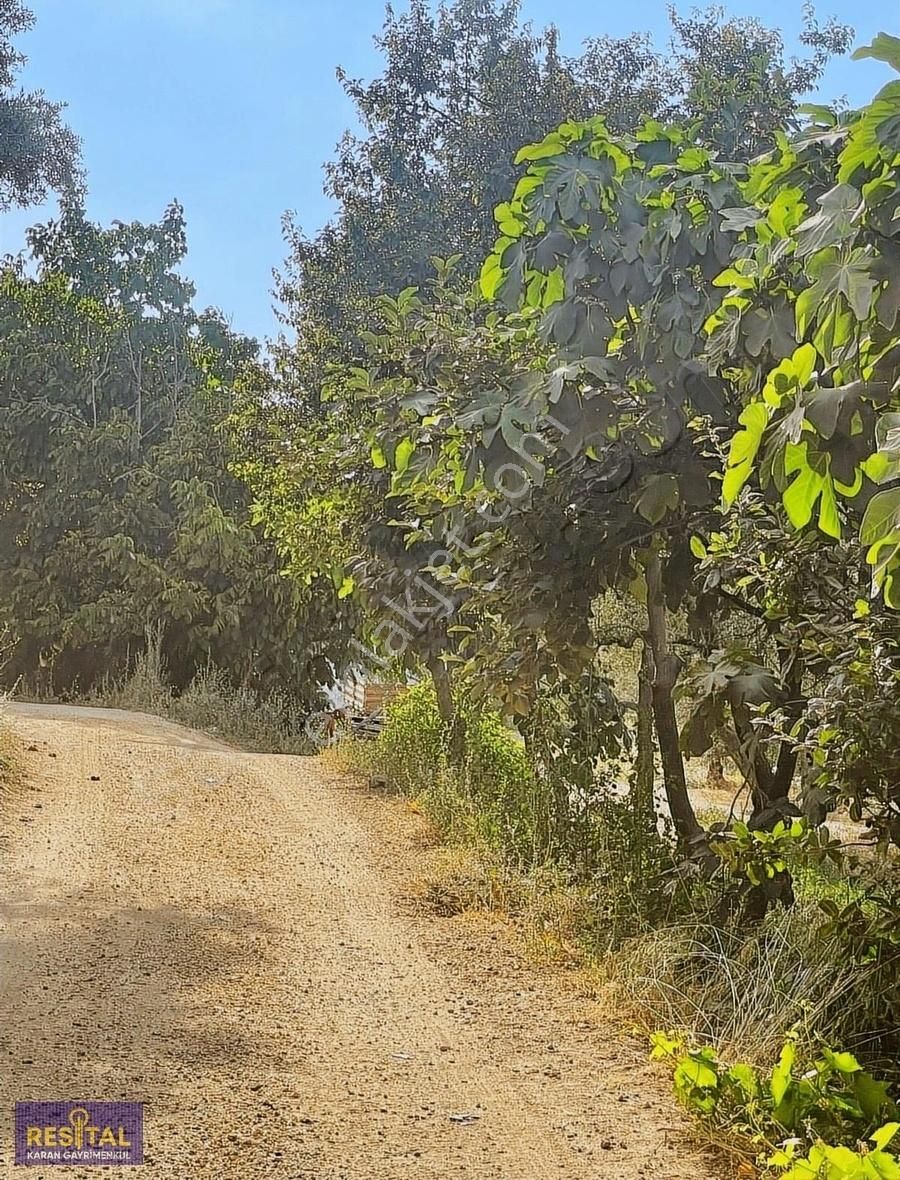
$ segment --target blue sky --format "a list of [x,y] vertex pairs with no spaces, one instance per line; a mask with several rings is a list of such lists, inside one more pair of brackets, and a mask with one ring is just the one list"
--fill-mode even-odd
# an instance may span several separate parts
[[[383,21],[383,0],[73,0],[30,0],[38,25],[19,42],[30,58],[23,81],[68,104],[68,120],[83,140],[91,216],[100,221],[158,218],[167,202],[177,197],[186,208],[190,249],[185,271],[197,284],[199,305],[218,305],[237,328],[262,337],[274,333],[271,271],[284,257],[279,220],[285,209],[295,209],[303,229],[315,232],[331,212],[321,189],[321,168],[345,128],[353,124],[353,109],[335,78],[335,67],[342,64],[352,76],[370,77],[381,69],[372,38]],[[594,0],[524,0],[523,16],[541,26],[552,21],[560,28],[564,52],[575,52],[585,36],[647,30],[663,43],[668,34],[664,0],[602,6]],[[867,43],[878,30],[898,31],[900,0],[818,0],[820,18],[832,13],[856,27],[858,45]],[[821,89],[824,96],[846,95],[852,103],[864,101],[889,74],[881,63],[840,61],[832,65]],[[801,23],[801,2],[742,1],[727,8],[782,28],[789,46],[794,46]],[[7,214],[0,224],[0,254],[21,249],[25,227],[41,218],[43,210]]]

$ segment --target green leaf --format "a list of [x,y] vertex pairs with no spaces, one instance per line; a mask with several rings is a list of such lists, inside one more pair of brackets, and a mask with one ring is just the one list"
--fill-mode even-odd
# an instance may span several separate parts
[[770,670],[760,664],[747,663],[741,667],[738,673],[730,677],[728,684],[728,697],[731,702],[746,703],[758,705],[775,700],[779,694],[779,682]]
[[851,126],[850,132],[839,158],[840,164],[837,178],[842,182],[852,180],[859,169],[873,168],[884,158],[885,150],[889,154],[896,154],[898,147],[898,125],[900,121],[900,80],[887,83],[864,111],[861,118]]
[[728,1076],[738,1085],[746,1099],[753,1099],[757,1097],[759,1092],[759,1083],[756,1071],[751,1065],[744,1063],[737,1063],[729,1069]]
[[796,1054],[795,1044],[791,1041],[787,1041],[783,1047],[777,1064],[773,1070],[770,1082],[770,1093],[775,1106],[779,1106],[784,1099],[792,1083],[792,1071]]
[[547,307],[562,300],[565,296],[565,282],[563,272],[560,267],[557,267],[547,275],[543,293],[542,306]]
[[544,141],[526,146],[520,149],[515,158],[515,163],[519,164],[529,161],[545,160],[565,154],[566,146],[559,134],[555,134],[547,137]]
[[554,304],[545,312],[541,322],[541,332],[544,337],[550,339],[561,346],[568,344],[574,334],[577,324],[577,316],[576,309],[572,300],[564,300]]
[[876,423],[875,433],[878,450],[861,464],[862,471],[873,483],[880,484],[900,478],[900,413],[887,413],[882,415]]
[[485,260],[480,273],[480,285],[482,293],[487,300],[493,300],[504,277],[505,273],[497,253],[491,253]]
[[664,519],[668,512],[676,510],[680,502],[680,495],[677,477],[668,473],[648,477],[635,504],[636,510],[651,524],[658,524]]
[[839,422],[844,421],[846,433],[849,434],[849,420],[858,405],[863,387],[861,383],[853,383],[849,385],[834,387],[822,387],[812,390],[804,399],[806,410],[806,419],[815,427],[816,431],[822,438],[832,439],[837,431]]
[[838,121],[838,116],[832,108],[819,104],[810,103],[806,104],[801,104],[796,108],[798,113],[808,115],[817,123],[830,127],[834,127]]
[[692,1053],[685,1057],[679,1064],[675,1072],[676,1084],[686,1082],[695,1087],[703,1089],[711,1089],[716,1087],[718,1080],[717,1073],[710,1063],[704,1060],[696,1054]]
[[870,546],[878,543],[900,528],[900,488],[894,488],[876,494],[869,503],[866,509],[860,529],[860,539],[862,544]]
[[802,389],[808,384],[816,367],[818,360],[816,349],[811,344],[807,343],[802,345],[793,352],[791,359],[794,374],[799,385]]
[[840,256],[830,247],[813,256],[808,263],[808,271],[816,280],[809,290],[808,298],[814,307],[825,304],[839,295],[844,296],[857,321],[863,321],[870,312],[875,291],[878,287],[878,282],[871,274],[871,260],[863,248],[854,249],[847,257]]
[[793,331],[792,317],[786,304],[752,308],[742,319],[742,328],[744,332],[748,353],[757,358],[767,346],[774,356],[782,356],[791,352],[796,343]]
[[652,1060],[660,1060],[676,1056],[682,1050],[684,1042],[681,1037],[676,1034],[667,1034],[661,1031],[656,1031],[651,1034],[650,1040],[652,1048],[650,1056]]
[[415,449],[415,443],[408,437],[401,440],[396,447],[394,458],[394,465],[396,472],[401,474],[407,470],[410,459]]
[[862,543],[868,546],[866,560],[873,568],[873,586],[876,591],[883,591],[885,602],[893,608],[900,602],[900,579],[894,575],[900,566],[900,488],[894,488],[879,493],[870,501],[862,522],[860,533]]
[[823,480],[818,521],[818,527],[824,534],[840,540],[842,533],[841,521],[836,499],[833,480],[826,475]]
[[870,1138],[879,1150],[885,1150],[900,1130],[900,1122],[890,1122],[878,1129]]
[[751,402],[739,415],[739,423],[745,428],[736,434],[732,440],[723,481],[723,500],[726,507],[731,506],[752,472],[754,462],[769,422],[769,410],[762,401]]
[[862,1067],[854,1055],[848,1052],[836,1052],[825,1047],[822,1051],[823,1058],[832,1069],[842,1074],[850,1075],[861,1071]]
[[758,209],[751,207],[731,207],[720,210],[722,219],[721,226],[722,230],[727,233],[737,233],[754,227],[764,220],[764,215]]
[[794,186],[782,189],[775,197],[767,210],[766,220],[780,237],[789,237],[797,227],[806,211],[806,206],[803,189]]
[[852,54],[853,60],[859,60],[865,58],[872,58],[886,63],[900,73],[900,38],[881,31],[875,37],[870,45],[861,47]]
[[854,1073],[853,1080],[854,1093],[866,1118],[871,1121],[878,1119],[886,1109],[890,1102],[889,1088],[885,1082],[877,1081],[866,1071],[862,1070]]
[[370,453],[373,466],[377,469],[382,469],[386,467],[387,461],[382,447],[377,443],[372,444]]
[[797,230],[797,257],[805,257],[827,247],[838,246],[856,232],[856,220],[862,209],[861,195],[858,189],[848,184],[839,183],[818,199],[819,210],[804,221]]
[[757,284],[757,280],[755,276],[743,273],[735,268],[731,267],[723,271],[713,279],[713,285],[719,287],[737,288],[743,290],[753,290]]
[[805,442],[798,445],[789,443],[785,448],[785,473],[790,474],[796,472],[795,478],[785,490],[782,497],[784,506],[793,527],[798,530],[807,526],[812,518],[816,503],[823,491],[826,481],[830,484],[830,478],[823,475],[811,467],[808,460],[808,448]]

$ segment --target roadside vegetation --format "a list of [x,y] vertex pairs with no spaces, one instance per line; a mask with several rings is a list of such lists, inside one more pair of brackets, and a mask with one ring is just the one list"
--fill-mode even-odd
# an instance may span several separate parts
[[182,691],[175,690],[165,662],[159,636],[151,634],[127,671],[117,679],[103,678],[91,693],[78,698],[82,703],[154,714],[220,738],[224,741],[249,751],[276,753],[311,754],[316,749],[306,733],[305,713],[296,698],[276,688],[264,692],[249,686],[235,688],[224,670],[210,663],[198,669]]
[[0,797],[17,783],[20,774],[19,745],[8,719],[5,709],[5,698],[0,698]]
[[[802,59],[787,57],[778,31],[716,11],[672,18],[672,45],[663,52],[641,36],[590,39],[577,59],[561,55],[557,33],[520,25],[516,3],[412,3],[383,28],[384,74],[368,84],[341,78],[361,118],[325,170],[336,217],[313,239],[286,222],[289,255],[278,285],[285,332],[265,356],[213,311],[198,313],[180,267],[187,247],[183,210],[173,204],[158,225],[93,226],[80,202],[76,159],[58,182],[27,155],[5,174],[7,203],[52,184],[64,194],[59,218],[29,233],[30,262],[13,259],[0,274],[0,623],[12,640],[4,676],[34,692],[152,710],[257,749],[306,750],[304,721],[345,669],[413,679],[375,742],[343,744],[338,755],[356,772],[417,799],[448,843],[429,895],[446,912],[484,904],[516,916],[545,950],[589,968],[607,1000],[645,1029],[682,1102],[752,1170],[792,1180],[900,1177],[900,80],[900,39],[884,33],[855,54],[877,60],[889,81],[858,109],[804,103],[833,57],[850,49],[853,30],[805,10]],[[697,802],[688,768],[699,758],[731,770],[734,806]]]
[[[900,895],[896,864],[867,855],[855,860],[821,831],[814,842],[800,820],[782,836],[777,863],[792,876],[796,897],[789,907],[774,907],[753,927],[722,915],[733,899],[734,878],[724,870],[705,880],[686,880],[670,825],[635,813],[633,795],[616,782],[598,780],[590,798],[575,798],[546,766],[536,766],[517,732],[491,710],[470,716],[465,758],[455,764],[432,686],[424,681],[391,704],[383,733],[373,742],[346,740],[328,752],[329,762],[380,789],[397,790],[413,800],[433,824],[444,843],[427,858],[423,885],[427,902],[440,915],[487,909],[513,921],[536,956],[576,972],[573,983],[619,1014],[624,1028],[641,1029],[656,1058],[672,1066],[677,1096],[697,1117],[716,1146],[745,1164],[769,1161],[773,1175],[816,1176],[805,1164],[820,1142],[854,1145],[871,1131],[886,1150],[892,1134],[900,1052],[900,947],[894,930]],[[847,1177],[878,1149],[873,1141],[857,1159],[842,1155]],[[858,1174],[892,1176],[891,1155],[884,1151],[883,1171]],[[709,816],[709,829],[721,824],[722,816]]]

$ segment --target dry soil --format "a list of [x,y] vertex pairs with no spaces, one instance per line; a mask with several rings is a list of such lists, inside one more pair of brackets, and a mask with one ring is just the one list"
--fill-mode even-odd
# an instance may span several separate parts
[[691,1143],[665,1084],[615,1023],[552,973],[530,964],[512,932],[494,917],[441,917],[415,904],[413,885],[427,839],[426,826],[402,801],[384,799],[325,769],[317,759],[238,753],[205,736],[143,715],[42,706],[15,706],[13,719],[26,748],[26,781],[0,801],[0,1172],[5,1177],[93,1177],[95,1169],[17,1168],[11,1163],[12,1107],[17,1099],[144,1100],[147,1180],[494,1180],[711,1180],[716,1172]]

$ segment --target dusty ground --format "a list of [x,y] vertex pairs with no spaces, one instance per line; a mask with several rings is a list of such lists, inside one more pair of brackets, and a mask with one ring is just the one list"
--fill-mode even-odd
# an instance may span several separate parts
[[[712,1180],[714,1173],[690,1145],[663,1081],[647,1068],[642,1053],[559,980],[529,965],[507,929],[493,919],[445,918],[415,910],[404,890],[422,853],[423,825],[400,803],[379,798],[329,774],[316,760],[237,753],[197,734],[144,716],[32,706],[18,708],[14,719],[28,749],[28,784],[0,802],[0,1117],[0,1171],[11,1178],[11,1113],[15,1099],[121,1099],[146,1101],[147,1177],[162,1180],[426,1180],[576,1180]],[[20,1174],[49,1180],[97,1175],[94,1170],[53,1167]]]

